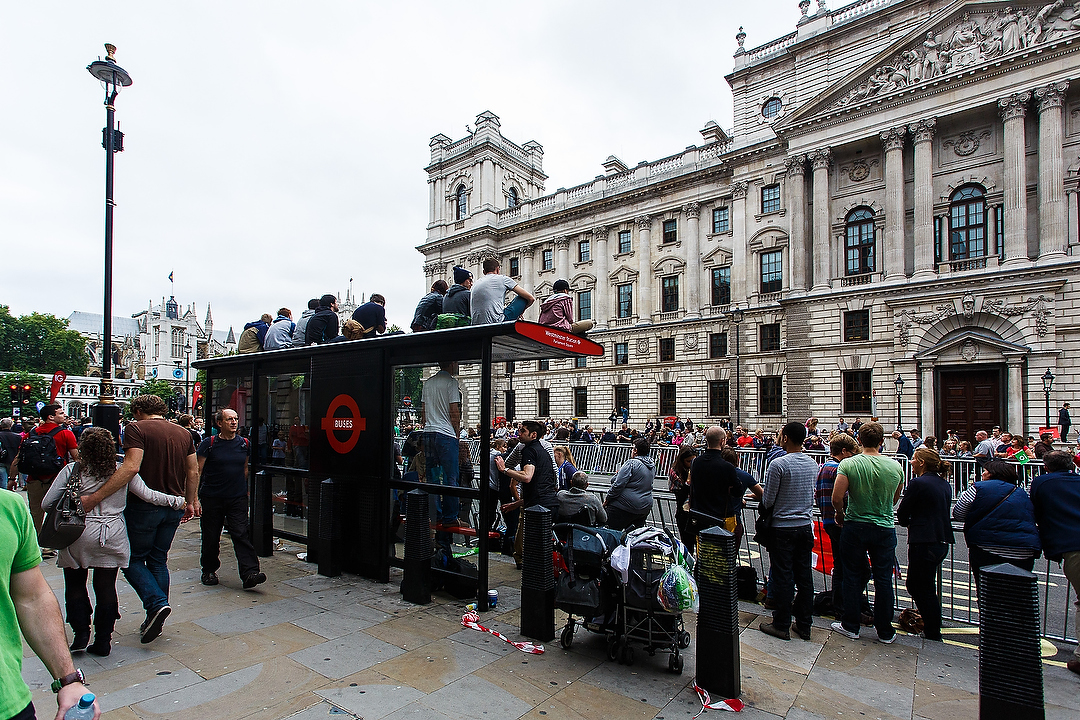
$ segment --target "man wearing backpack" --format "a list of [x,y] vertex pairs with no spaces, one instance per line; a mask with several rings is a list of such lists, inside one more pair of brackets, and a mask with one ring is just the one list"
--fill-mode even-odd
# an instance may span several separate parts
[[[77,440],[72,432],[64,424],[68,418],[59,404],[47,404],[39,412],[42,423],[29,432],[21,444],[17,458],[12,464],[12,474],[23,473],[27,474],[27,494],[31,513],[36,531],[40,532],[44,514],[41,503],[53,480],[68,461],[78,461]],[[43,557],[55,557],[55,550],[42,550]]]
[[249,589],[266,581],[266,575],[260,571],[259,561],[248,532],[248,462],[250,451],[250,440],[238,435],[238,415],[233,409],[223,409],[216,412],[215,421],[220,433],[202,441],[197,450],[197,459],[200,476],[199,498],[202,506],[201,526],[202,544],[201,564],[202,568],[201,584],[212,586],[219,583],[216,573],[220,566],[220,540],[223,524],[227,520],[243,587]]

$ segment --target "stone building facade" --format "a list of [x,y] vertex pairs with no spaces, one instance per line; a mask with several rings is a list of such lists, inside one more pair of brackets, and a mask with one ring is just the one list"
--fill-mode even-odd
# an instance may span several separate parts
[[[730,417],[752,428],[773,428],[790,419],[879,416],[887,426],[919,427],[926,435],[952,429],[969,438],[994,424],[1032,434],[1045,420],[1044,374],[1053,373],[1052,410],[1076,395],[1078,195],[1080,156],[1080,3],[919,0],[862,0],[834,11],[802,1],[802,17],[792,33],[750,50],[741,29],[729,83],[734,99],[733,131],[709,121],[701,131],[702,144],[633,168],[610,156],[596,179],[545,195],[542,146],[534,141],[519,145],[503,137],[497,115],[482,112],[471,134],[455,142],[440,133],[430,143],[430,225],[422,246],[426,286],[460,263],[478,274],[484,257],[498,257],[504,270],[543,298],[558,278],[569,280],[578,313],[598,323],[590,337],[604,345],[605,355],[580,368],[563,361],[513,368],[515,416],[580,417],[603,425],[613,406],[626,404],[639,427],[648,417],[676,415],[702,421]],[[502,377],[495,411],[505,413],[509,378]]]

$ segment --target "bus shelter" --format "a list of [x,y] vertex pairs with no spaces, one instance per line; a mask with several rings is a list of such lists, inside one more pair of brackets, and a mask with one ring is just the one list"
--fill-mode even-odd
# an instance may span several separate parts
[[[307,561],[319,563],[319,574],[336,575],[344,571],[388,583],[391,567],[403,567],[402,545],[395,542],[394,495],[418,489],[437,495],[452,495],[479,506],[478,518],[493,517],[492,498],[480,489],[488,487],[490,437],[493,414],[492,364],[603,355],[603,347],[585,338],[531,322],[518,322],[466,327],[208,359],[192,363],[207,374],[203,385],[205,424],[211,429],[215,412],[227,408],[235,410],[251,441],[250,486],[253,542],[263,556],[273,553],[274,537],[307,545]],[[446,360],[459,363],[463,396],[466,391],[461,375],[479,375],[479,398],[467,398],[468,407],[479,410],[480,447],[476,487],[450,487],[402,480],[398,469],[394,430],[405,409],[421,409],[420,376]],[[477,532],[477,603],[487,607],[489,533]]]

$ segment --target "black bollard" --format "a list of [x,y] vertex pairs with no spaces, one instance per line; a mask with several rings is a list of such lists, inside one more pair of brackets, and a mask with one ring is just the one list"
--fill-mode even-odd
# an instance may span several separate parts
[[544,642],[555,639],[554,602],[555,585],[554,576],[552,530],[552,512],[547,508],[537,505],[524,510],[522,590],[520,631],[522,635]]
[[343,549],[342,534],[340,491],[339,484],[330,478],[320,482],[319,542],[318,565],[320,575],[333,577],[341,574]]
[[698,585],[700,606],[697,621],[696,683],[713,695],[723,698],[735,698],[741,694],[737,578],[737,548],[733,534],[720,527],[712,527],[698,533],[698,553],[695,572]]
[[271,472],[261,471],[255,475],[254,488],[254,512],[250,526],[252,543],[257,554],[261,557],[267,557],[272,556],[274,547],[273,538],[272,478]]
[[1001,564],[981,568],[978,579],[979,638],[979,720],[1041,720],[1045,718],[1037,578],[1035,574],[1010,564]]
[[305,561],[311,563],[317,563],[319,558],[319,540],[321,524],[320,520],[321,490],[321,482],[310,478],[303,478],[307,495],[305,509],[307,520],[307,553]]
[[406,494],[406,526],[404,548],[404,562],[403,577],[400,588],[403,600],[416,604],[427,604],[431,602],[431,559],[434,551],[429,522],[429,494],[416,488]]

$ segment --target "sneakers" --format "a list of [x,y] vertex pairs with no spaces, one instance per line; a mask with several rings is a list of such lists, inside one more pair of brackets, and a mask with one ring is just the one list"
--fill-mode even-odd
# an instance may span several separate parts
[[264,573],[257,571],[246,576],[243,580],[242,584],[244,589],[249,589],[253,588],[257,585],[265,582],[267,578]]
[[201,583],[206,586],[215,586],[219,584],[218,578],[215,572],[204,572],[202,574]]
[[759,629],[766,634],[786,641],[790,641],[790,635],[788,631],[777,627],[772,622],[763,622],[759,624]]
[[171,607],[166,605],[151,613],[141,632],[141,643],[146,644],[151,642],[155,639],[160,636],[165,621],[171,613]]
[[792,624],[791,628],[802,640],[807,641],[811,641],[812,637],[812,632],[811,627],[801,628],[796,624]]
[[57,550],[46,548],[41,548],[41,555],[42,559],[51,559],[56,558],[57,554]]
[[858,640],[860,636],[859,632],[853,632],[846,629],[842,624],[842,622],[832,622],[830,627],[833,631],[837,632],[846,637],[853,640]]
[[883,638],[879,634],[878,641],[884,644],[891,644],[895,642],[897,634],[894,629],[893,634],[887,638]]
[[90,640],[90,633],[89,629],[84,631],[75,631],[73,641],[69,648],[70,652],[80,652],[86,650]]

